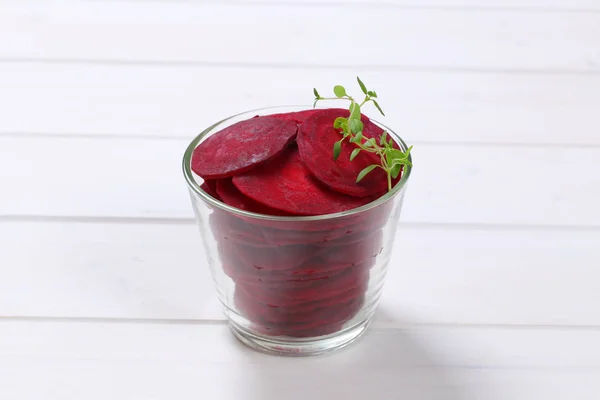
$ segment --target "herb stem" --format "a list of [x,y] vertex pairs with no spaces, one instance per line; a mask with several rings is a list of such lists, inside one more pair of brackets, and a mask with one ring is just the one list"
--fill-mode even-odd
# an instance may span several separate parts
[[383,131],[378,144],[375,138],[364,138],[362,132],[364,125],[362,122],[362,108],[367,102],[371,102],[383,116],[384,114],[376,100],[377,96],[376,92],[368,90],[362,81],[357,76],[357,80],[365,96],[363,101],[359,103],[351,96],[347,94],[346,89],[340,85],[334,86],[334,93],[337,97],[321,97],[316,89],[312,89],[315,96],[315,106],[318,101],[325,100],[349,100],[351,104],[349,108],[350,114],[349,118],[339,117],[334,121],[334,128],[339,129],[341,134],[343,135],[342,139],[334,144],[334,160],[337,160],[341,150],[341,144],[346,138],[357,147],[350,156],[351,162],[362,151],[377,154],[381,160],[381,164],[373,164],[366,167],[359,173],[356,182],[360,182],[364,177],[377,167],[383,169],[387,176],[387,181],[388,191],[392,190],[392,179],[396,179],[399,175],[403,166],[412,166],[409,157],[412,146],[405,151],[394,148],[394,144],[392,139],[386,140],[387,136],[387,131]]

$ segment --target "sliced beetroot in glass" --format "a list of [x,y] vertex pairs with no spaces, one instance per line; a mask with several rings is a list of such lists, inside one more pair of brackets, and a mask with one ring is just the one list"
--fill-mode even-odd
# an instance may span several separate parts
[[[299,129],[297,141],[301,158],[308,169],[317,179],[338,192],[357,197],[379,196],[387,191],[387,174],[380,168],[376,168],[357,184],[356,179],[358,175],[365,167],[374,164],[381,165],[381,158],[376,154],[363,151],[350,162],[350,155],[356,146],[347,140],[342,143],[342,150],[337,160],[333,159],[333,145],[342,138],[339,130],[332,127],[336,118],[349,116],[349,110],[343,110],[327,109],[314,114],[305,120]],[[378,142],[383,130],[366,118],[363,118],[364,129],[362,134],[366,138],[375,138]]]
[[296,215],[320,215],[340,212],[350,210],[364,205],[370,202],[373,198],[358,198],[344,195],[327,189],[317,182],[310,174],[300,159],[298,150],[292,148],[283,155],[260,167],[254,169],[242,175],[234,176],[233,181],[234,185],[245,195],[272,208]]
[[216,186],[216,190],[217,194],[223,202],[233,207],[243,210],[263,214],[279,216],[288,215],[288,214],[264,205],[242,194],[232,183],[231,179],[222,179],[217,181]]
[[192,170],[204,179],[218,179],[230,177],[249,170],[263,163],[282,152],[296,137],[297,125],[294,121],[287,121],[275,118],[259,117],[238,122],[216,133],[201,143],[194,151],[191,163]]

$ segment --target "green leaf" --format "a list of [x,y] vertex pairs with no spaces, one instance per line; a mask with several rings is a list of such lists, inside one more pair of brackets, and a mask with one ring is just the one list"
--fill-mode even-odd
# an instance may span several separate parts
[[375,138],[371,138],[369,139],[368,139],[367,143],[371,144],[370,145],[369,147],[376,147],[376,142]]
[[408,159],[411,149],[412,150],[413,146],[410,146],[405,153],[400,150],[396,149],[391,149],[389,153],[391,155],[392,161],[392,162],[397,161],[401,162],[403,164],[410,164],[410,160],[409,162]]
[[349,108],[350,113],[351,113],[350,117],[351,119],[360,120],[361,118],[361,112],[360,105],[354,102],[352,102]]
[[350,140],[350,142],[355,143],[361,143],[363,138],[363,136],[362,131],[358,133]]
[[381,136],[380,139],[380,145],[382,145],[382,146],[386,144],[387,132],[388,131],[384,131]]
[[377,95],[375,91],[368,91],[368,93],[367,93],[370,97],[375,98],[377,98]]
[[346,96],[346,91],[344,87],[340,85],[336,85],[333,90],[335,95],[339,98]]
[[411,166],[413,165],[408,158],[411,150],[412,146],[405,152],[403,152],[397,149],[392,149],[388,152],[386,152],[386,161],[388,165],[391,169],[391,174],[393,178],[397,178],[399,174],[402,165]]
[[392,168],[391,173],[392,178],[395,179],[397,178],[399,174],[401,169],[401,165],[399,163]]
[[374,169],[378,167],[377,163],[372,165],[368,166],[361,171],[360,172],[357,177],[356,182],[357,183],[359,182],[368,174]]
[[367,148],[373,147],[373,143],[369,141],[367,141],[362,145]]
[[340,129],[342,127],[342,123],[346,121],[347,121],[347,119],[343,117],[338,117],[334,122],[334,128],[336,129]]
[[313,92],[316,98],[318,99],[322,98],[321,97],[318,92],[316,88],[313,88]]
[[362,121],[355,119],[350,119],[349,122],[349,126],[352,132],[355,133],[362,132],[364,126],[362,122]]
[[402,150],[395,149],[391,149],[388,154],[390,155],[392,161],[393,160],[400,160],[407,159],[408,155],[401,151]]
[[362,82],[358,76],[357,75],[357,80],[360,87],[363,93],[366,94],[368,93],[367,89],[363,82]]
[[341,152],[341,144],[342,140],[335,142],[333,149],[333,156],[334,160],[337,160]]
[[354,149],[350,156],[350,161],[351,161],[359,154],[361,150],[360,148],[355,148],[357,149]]
[[404,165],[411,166],[412,168],[412,163],[407,159],[403,159],[401,160],[395,160],[391,166],[392,167],[396,166],[397,165]]
[[385,115],[383,111],[377,102],[378,101],[373,100],[373,102],[375,106],[384,117]]
[[344,120],[346,121],[342,121],[341,124],[340,128],[341,128],[343,132],[348,133],[348,120]]
[[385,159],[388,167],[391,167],[393,164],[393,156],[391,152],[392,151],[386,151],[385,154]]

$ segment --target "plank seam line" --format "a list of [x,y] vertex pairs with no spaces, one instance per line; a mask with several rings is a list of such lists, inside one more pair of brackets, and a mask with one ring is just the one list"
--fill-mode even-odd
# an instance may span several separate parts
[[[86,216],[36,215],[16,214],[14,215],[0,215],[0,222],[46,223],[79,223],[102,224],[135,224],[158,225],[195,225],[194,217],[146,217],[124,216]],[[600,232],[600,225],[552,225],[518,224],[474,223],[445,223],[401,221],[397,228],[401,230],[412,230],[416,229],[427,230],[435,229],[454,230],[504,231],[561,231],[584,232]]]
[[227,320],[213,319],[179,319],[157,318],[130,318],[108,317],[69,317],[47,316],[0,316],[0,322],[7,321],[40,322],[64,322],[87,323],[107,323],[130,324],[162,324],[185,325],[228,325]]
[[[551,6],[542,7],[538,6],[523,6],[519,7],[511,6],[487,6],[465,5],[448,6],[440,5],[419,5],[403,4],[392,2],[379,2],[359,1],[355,2],[309,1],[305,2],[295,1],[282,2],[253,0],[254,1],[218,0],[204,0],[200,1],[192,0],[176,0],[171,2],[173,3],[200,6],[212,5],[227,6],[261,7],[290,7],[345,8],[349,7],[356,8],[371,8],[410,10],[438,11],[461,12],[467,11],[480,12],[552,13],[599,13],[600,9],[594,8],[586,8]],[[129,1],[129,3],[162,3],[158,2],[141,1]]]
[[[106,133],[67,133],[18,131],[0,131],[0,138],[46,138],[69,139],[114,140],[145,140],[168,141],[179,141],[184,140],[191,141],[196,134],[188,135],[132,134]],[[558,143],[542,142],[538,143],[532,142],[495,142],[461,141],[413,140],[410,144],[417,145],[435,146],[482,147],[512,147],[517,146],[521,147],[544,148],[558,148],[563,149],[567,148],[578,149],[593,149],[600,148],[600,143]]]
[[459,67],[441,66],[380,65],[318,64],[283,63],[265,63],[223,62],[174,60],[170,61],[145,59],[147,60],[131,60],[106,58],[100,59],[66,58],[53,57],[55,58],[4,57],[0,56],[0,64],[18,63],[39,64],[65,64],[123,66],[141,66],[184,67],[240,68],[253,69],[307,69],[369,71],[393,71],[441,73],[507,74],[570,75],[600,75],[600,64],[590,63],[590,69],[572,69],[500,68]]
[[[394,329],[429,328],[455,328],[459,329],[470,328],[525,330],[547,330],[551,329],[564,330],[577,330],[600,331],[600,325],[588,324],[569,324],[565,325],[555,324],[522,324],[500,323],[462,323],[440,322],[405,322],[380,321],[374,320],[372,326],[377,329],[387,330]],[[107,323],[130,324],[201,325],[227,325],[228,321],[224,319],[185,319],[163,318],[130,318],[108,317],[70,317],[48,316],[0,316],[0,322],[63,322],[86,323]]]

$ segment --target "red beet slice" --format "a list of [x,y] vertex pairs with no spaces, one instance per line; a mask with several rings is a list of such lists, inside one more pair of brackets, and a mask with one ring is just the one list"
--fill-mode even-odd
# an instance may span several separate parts
[[243,290],[236,290],[234,294],[235,303],[238,308],[243,309],[250,314],[256,316],[272,313],[286,313],[291,314],[298,313],[302,313],[320,308],[330,307],[339,304],[343,304],[364,296],[365,292],[362,288],[358,288],[349,290],[335,296],[330,297],[324,300],[309,301],[290,306],[267,304],[259,302]]
[[194,151],[191,163],[192,170],[204,179],[219,179],[233,176],[246,171],[266,161],[280,153],[295,139],[297,131],[297,124],[292,121],[287,121],[275,118],[259,117],[238,122],[212,135],[198,146]]
[[361,264],[355,267],[347,269],[344,273],[338,274],[328,280],[320,281],[309,287],[296,287],[292,286],[288,288],[272,287],[273,286],[258,287],[255,285],[236,282],[236,290],[242,290],[257,301],[266,304],[278,306],[291,306],[318,300],[324,300],[336,296],[353,289],[361,288],[365,291],[368,284],[369,276],[368,272]]
[[269,323],[269,325],[289,325],[293,324],[297,326],[311,324],[318,321],[327,322],[332,316],[346,308],[353,303],[360,302],[356,299],[360,296],[355,296],[354,298],[328,305],[323,305],[317,304],[307,308],[295,310],[291,308],[286,308],[272,307],[253,302],[252,299],[246,298],[242,291],[236,291],[234,297],[237,305],[248,314],[253,316],[256,321]]
[[305,337],[325,335],[342,329],[342,325],[352,319],[360,310],[364,303],[364,296],[358,297],[350,301],[326,307],[316,307],[313,311],[303,315],[292,313],[288,314],[288,318],[283,320],[279,318],[275,319],[271,318],[274,315],[264,308],[255,308],[255,303],[244,303],[242,297],[238,297],[236,291],[236,303],[243,305],[241,310],[249,319],[253,321],[255,326],[253,328],[262,333],[275,336],[284,335],[296,337]]
[[[314,257],[299,267],[293,269],[277,271],[269,270],[250,270],[246,268],[238,268],[240,261],[232,258],[230,254],[223,254],[222,259],[228,261],[228,270],[232,270],[235,274],[234,280],[244,283],[257,285],[265,287],[268,286],[292,287],[304,284],[312,284],[332,278],[352,267],[354,263],[333,264],[325,260],[321,255]],[[375,263],[375,258],[371,257],[360,263],[360,267],[366,271],[370,269]]]
[[233,251],[241,262],[238,268],[243,268],[248,271],[273,270],[277,271],[296,268],[311,258],[324,251],[323,249],[309,245],[301,245],[261,248],[230,243]]
[[[289,307],[300,306],[304,304],[319,301],[324,301],[339,296],[344,293],[351,291],[354,293],[363,293],[367,290],[368,284],[368,279],[363,277],[356,277],[357,280],[361,279],[361,283],[356,283],[353,287],[349,286],[333,289],[330,293],[330,288],[323,288],[316,292],[299,293],[296,298],[280,296],[276,296],[269,292],[265,292],[254,289],[254,287],[250,287],[251,291],[249,291],[249,287],[236,282],[236,290],[240,290],[244,291],[246,295],[252,298],[256,301],[263,304],[275,307]],[[315,294],[320,297],[314,297]]]
[[210,215],[210,222],[212,230],[216,237],[221,238],[226,238],[237,243],[259,247],[268,247],[299,244],[322,244],[333,243],[338,238],[345,236],[354,235],[353,231],[349,231],[344,228],[340,228],[321,231],[300,231],[277,229],[251,223],[223,212],[215,212]]
[[372,233],[368,231],[359,231],[352,233],[348,234],[329,240],[325,240],[320,242],[314,243],[320,247],[332,247],[349,245],[355,243],[359,242],[363,240]]
[[274,215],[278,216],[289,215],[278,210],[270,208],[243,195],[232,183],[231,179],[223,179],[216,182],[216,190],[217,194],[223,202],[233,207],[243,210],[263,214]]
[[310,174],[300,160],[298,149],[290,149],[287,153],[258,168],[233,178],[233,183],[242,193],[251,198],[270,207],[298,215],[321,215],[350,210],[364,205],[370,202],[372,198],[359,198],[348,196],[329,190],[318,183]]
[[[324,110],[320,109],[307,109],[309,110],[304,110],[296,112],[281,113],[268,115],[268,117],[273,118],[289,121],[294,121],[299,124],[303,123],[305,120],[315,114],[321,113]],[[340,113],[348,110],[341,109],[330,109]]]
[[220,201],[221,201],[221,199],[219,195],[218,195],[216,191],[217,181],[215,180],[206,180],[201,184],[201,189],[214,198]]
[[[328,266],[322,266],[323,264],[304,264],[303,266],[297,269],[276,271],[272,270],[258,270],[245,268],[235,254],[222,250],[227,247],[219,245],[220,259],[222,260],[225,273],[238,283],[263,287],[283,287],[310,286],[322,280],[332,279],[336,275],[343,272],[350,267],[348,265]],[[370,268],[370,265],[365,264],[365,268]],[[319,260],[318,256],[315,260]]]
[[[357,184],[356,179],[358,175],[366,166],[382,163],[380,157],[375,154],[362,151],[354,160],[350,161],[350,156],[356,146],[347,140],[342,143],[342,150],[337,160],[333,160],[333,147],[335,142],[339,141],[342,137],[339,130],[333,127],[334,122],[337,117],[349,117],[348,110],[341,111],[333,109],[328,109],[313,115],[306,119],[299,129],[297,141],[301,158],[308,169],[317,179],[338,192],[357,197],[379,196],[387,191],[387,175],[382,169],[376,168]],[[383,130],[368,119],[363,118],[364,127],[363,132],[363,137],[379,139]]]
[[349,290],[341,295],[334,296],[327,300],[308,302],[296,305],[289,306],[285,305],[280,306],[276,305],[269,305],[255,301],[247,292],[236,289],[234,296],[235,306],[249,319],[256,322],[270,322],[281,321],[281,316],[289,315],[290,320],[293,318],[294,314],[314,312],[317,310],[340,308],[341,305],[363,300],[365,292],[365,288],[358,288]]
[[355,265],[371,258],[375,258],[383,250],[383,234],[381,230],[378,230],[367,237],[362,241],[349,245],[327,248],[325,252],[321,253],[320,257],[329,263],[336,264],[351,264]]
[[253,328],[260,333],[271,336],[285,336],[299,338],[308,338],[324,336],[332,334],[341,330],[343,326],[342,322],[331,324],[323,325],[305,330],[287,330],[284,328],[273,328],[261,325],[254,326]]

